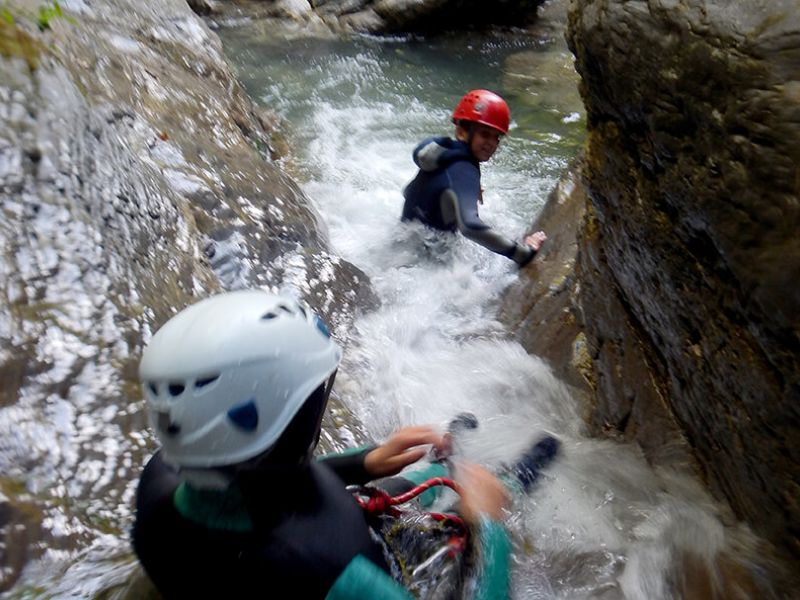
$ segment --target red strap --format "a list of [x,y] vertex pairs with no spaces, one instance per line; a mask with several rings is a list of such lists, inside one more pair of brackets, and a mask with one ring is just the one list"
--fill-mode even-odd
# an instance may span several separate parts
[[[355,495],[356,500],[363,509],[370,514],[388,514],[392,516],[397,516],[401,514],[400,510],[396,508],[397,505],[406,503],[420,495],[432,487],[439,486],[447,486],[460,494],[460,489],[457,483],[451,479],[442,477],[435,477],[425,481],[406,492],[393,497],[384,491],[376,488],[366,487],[360,489]],[[435,520],[443,522],[451,522],[460,527],[463,532],[468,529],[460,517],[448,514],[429,512],[428,515]]]

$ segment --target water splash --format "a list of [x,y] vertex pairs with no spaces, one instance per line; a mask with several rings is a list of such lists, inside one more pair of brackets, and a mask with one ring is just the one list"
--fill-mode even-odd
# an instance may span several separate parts
[[[409,155],[417,142],[428,135],[449,134],[449,108],[475,76],[485,76],[479,87],[492,87],[496,82],[491,64],[500,64],[512,49],[503,44],[478,45],[485,62],[462,64],[464,50],[448,56],[445,51],[453,41],[415,46],[371,39],[351,44],[305,41],[298,54],[266,45],[247,45],[251,58],[240,62],[246,83],[258,98],[279,108],[299,134],[295,149],[305,191],[315,202],[329,228],[331,242],[339,254],[368,273],[382,305],[357,320],[336,386],[344,402],[363,424],[368,436],[379,439],[402,425],[429,422],[445,425],[457,412],[470,411],[479,417],[480,427],[460,441],[459,450],[466,457],[496,468],[510,463],[546,430],[561,438],[563,453],[527,498],[519,499],[508,523],[516,543],[513,593],[516,598],[622,598],[648,600],[676,598],[687,584],[681,577],[688,560],[704,565],[713,589],[717,557],[737,539],[747,539],[747,532],[724,527],[718,508],[692,478],[651,468],[636,447],[585,437],[579,407],[568,388],[556,379],[543,361],[525,353],[496,320],[495,311],[503,290],[517,274],[514,264],[459,237],[442,236],[419,225],[400,223],[401,189],[416,171]],[[482,218],[510,236],[520,236],[531,223],[577,146],[569,129],[547,131],[549,126],[580,128],[580,120],[571,109],[552,118],[534,111],[558,113],[559,107],[512,107],[512,114],[526,125],[513,131],[496,156],[483,168],[486,203],[481,209]],[[234,59],[245,40],[240,31],[229,35],[227,50]],[[258,69],[250,63],[254,55],[268,67]]]

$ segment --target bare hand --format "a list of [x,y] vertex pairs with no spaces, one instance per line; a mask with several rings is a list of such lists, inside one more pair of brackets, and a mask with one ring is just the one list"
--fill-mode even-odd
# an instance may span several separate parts
[[526,244],[535,250],[538,251],[547,238],[546,234],[542,231],[538,231],[524,238],[524,243]]
[[461,501],[459,511],[462,517],[470,524],[476,524],[480,516],[484,515],[493,520],[501,520],[503,516],[503,510],[509,503],[509,496],[505,487],[496,476],[481,466],[471,463],[462,463],[457,467],[456,479],[460,486]]
[[440,450],[444,447],[444,435],[432,426],[413,426],[398,430],[385,442],[367,454],[364,461],[365,470],[375,478],[395,475],[407,466],[419,460],[429,451],[428,444]]

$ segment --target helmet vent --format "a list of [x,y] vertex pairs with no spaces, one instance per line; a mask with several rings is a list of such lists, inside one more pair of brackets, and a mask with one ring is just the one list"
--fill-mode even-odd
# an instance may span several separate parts
[[293,310],[284,304],[281,304],[277,307],[279,312],[270,311],[261,316],[261,320],[270,320],[279,317],[281,313],[285,313],[291,315],[295,314]]
[[220,375],[216,374],[206,377],[197,379],[195,382],[195,389],[199,389],[209,385],[218,379],[219,379]]
[[258,426],[259,418],[258,410],[253,398],[247,401],[231,408],[227,413],[228,417],[237,427],[246,432],[252,432],[256,430]]
[[156,383],[151,381],[147,383],[147,386],[150,391],[153,395],[158,395],[158,391]]
[[172,422],[169,414],[164,412],[157,412],[157,425],[160,430],[171,436],[174,436],[180,433],[181,428],[179,424]]
[[182,383],[169,383],[168,388],[169,394],[174,397],[181,395],[185,389],[185,385]]

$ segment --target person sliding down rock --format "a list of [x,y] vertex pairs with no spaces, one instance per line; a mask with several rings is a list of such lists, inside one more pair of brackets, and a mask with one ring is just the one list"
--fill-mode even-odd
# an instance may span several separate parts
[[[224,293],[201,301],[181,311],[159,329],[143,352],[139,372],[151,423],[161,447],[144,467],[138,486],[132,545],[146,572],[165,598],[219,597],[262,598],[281,588],[287,596],[306,599],[412,598],[406,582],[392,576],[388,547],[370,527],[376,517],[365,509],[368,503],[345,487],[392,476],[444,444],[444,435],[431,426],[403,427],[382,443],[319,459],[312,459],[341,355],[321,319],[292,299],[255,290]],[[508,590],[509,541],[501,520],[509,496],[499,479],[479,465],[465,465],[458,474],[459,509],[445,518],[453,528],[469,528],[471,545],[476,550],[477,598],[504,598]],[[391,502],[379,501],[388,511]]]
[[[443,444],[434,448],[430,454],[431,464],[425,468],[378,480],[360,488],[360,493],[370,498],[364,509],[371,513],[370,524],[379,534],[387,549],[392,571],[417,598],[473,598],[467,591],[472,589],[475,575],[469,567],[474,560],[474,548],[461,548],[459,542],[467,543],[458,527],[446,514],[450,512],[463,513],[471,508],[459,507],[457,499],[445,504],[445,515],[427,511],[444,500],[440,495],[443,487],[429,485],[438,478],[448,477],[452,471],[463,474],[474,468],[459,456],[460,442],[468,431],[478,429],[479,423],[475,414],[464,411],[451,420],[443,437]],[[554,436],[545,434],[511,466],[501,465],[499,475],[509,492],[516,495],[529,493],[545,468],[555,459],[561,444]],[[485,576],[482,591],[490,590],[490,595],[477,595],[476,598],[504,598],[505,582],[509,577],[497,569],[494,584],[486,584]],[[382,506],[392,495],[396,499],[412,498],[415,509],[402,512],[391,512]],[[375,515],[369,502],[375,501],[381,506]]]
[[435,229],[451,232],[459,231],[462,235],[494,252],[514,260],[521,267],[531,261],[546,239],[545,232],[539,231],[528,236],[520,244],[493,230],[480,219],[477,206],[482,203],[482,190],[480,180],[480,163],[489,160],[496,150],[503,135],[509,131],[510,112],[507,104],[499,95],[487,90],[472,90],[463,97],[454,109],[452,120],[455,124],[455,139],[447,137],[435,137],[424,140],[413,150],[413,159],[419,170],[416,176],[402,191],[405,199],[401,220],[408,221],[415,220]]

